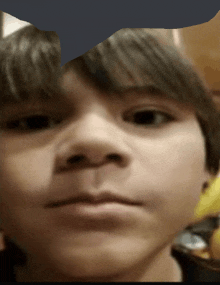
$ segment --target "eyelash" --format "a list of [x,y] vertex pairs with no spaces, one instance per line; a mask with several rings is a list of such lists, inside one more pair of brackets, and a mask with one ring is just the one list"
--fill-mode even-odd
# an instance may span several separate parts
[[[56,118],[56,119],[53,118],[48,115],[33,115],[29,116],[14,120],[10,121],[5,124],[5,128],[11,130],[18,130],[22,132],[33,132],[42,130],[50,128],[54,128],[56,125],[60,124],[62,120]],[[48,125],[50,120],[53,120],[53,122],[52,126],[49,127]],[[34,122],[34,126],[33,124]]]
[[[132,112],[129,112],[124,115],[123,118],[126,122],[135,121],[135,119],[136,119],[136,123],[134,122],[132,123],[141,127],[156,127],[161,126],[167,123],[174,121],[175,119],[172,115],[168,114],[168,113],[153,109],[143,109]],[[156,124],[153,124],[152,121],[156,119],[159,118],[159,122],[156,122]]]
[[[34,132],[54,128],[62,122],[62,120],[53,118],[48,115],[34,115],[10,121],[5,124],[5,129],[18,131],[25,132]],[[132,112],[128,112],[123,115],[123,120],[126,122],[131,123],[140,127],[157,127],[165,124],[170,122],[174,120],[173,116],[161,111],[155,110],[146,109],[142,109]],[[157,120],[156,124],[153,124],[152,121],[156,121],[154,120],[159,118],[159,123]],[[53,120],[52,126],[49,126],[50,120]]]

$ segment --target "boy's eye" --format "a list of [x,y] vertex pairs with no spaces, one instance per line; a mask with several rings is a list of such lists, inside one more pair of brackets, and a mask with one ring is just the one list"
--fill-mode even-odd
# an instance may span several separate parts
[[14,120],[6,123],[6,124],[5,128],[10,130],[23,131],[38,131],[55,127],[56,125],[60,123],[60,120],[52,118],[46,115],[34,115],[23,118]]
[[174,120],[174,118],[170,115],[166,113],[156,110],[152,110],[140,109],[142,110],[135,111],[128,114],[125,114],[124,119],[125,121],[138,125],[145,127],[148,126],[152,127],[156,127]]

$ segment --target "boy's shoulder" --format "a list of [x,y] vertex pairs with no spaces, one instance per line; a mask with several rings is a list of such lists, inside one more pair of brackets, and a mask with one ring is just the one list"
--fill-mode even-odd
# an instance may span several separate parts
[[[212,269],[208,267],[207,268],[208,261],[198,257],[193,257],[190,255],[179,250],[175,249],[172,250],[172,255],[177,261],[181,267],[183,274],[183,282],[220,282],[220,261],[212,262],[213,267],[215,262],[216,264],[216,268],[218,268],[218,270]],[[210,263],[211,265],[211,260]]]

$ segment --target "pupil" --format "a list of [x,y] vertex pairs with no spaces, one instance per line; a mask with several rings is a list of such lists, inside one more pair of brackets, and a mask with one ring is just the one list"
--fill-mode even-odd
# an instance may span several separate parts
[[136,113],[134,118],[136,123],[139,124],[144,124],[148,123],[150,124],[154,122],[154,114],[151,112],[139,112],[137,113]]
[[32,129],[36,129],[43,128],[48,126],[48,117],[38,116],[34,116],[36,117],[32,117],[27,119],[27,123],[28,127]]

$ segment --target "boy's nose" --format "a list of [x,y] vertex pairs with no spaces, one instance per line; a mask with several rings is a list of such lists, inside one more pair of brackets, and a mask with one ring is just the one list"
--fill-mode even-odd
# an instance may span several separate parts
[[127,144],[125,143],[123,134],[121,130],[115,126],[108,122],[103,122],[104,120],[100,118],[89,117],[71,130],[69,130],[60,145],[58,153],[58,158],[59,164],[61,168],[78,167],[83,167],[88,166],[93,167],[102,165],[108,163],[114,163],[119,166],[124,167],[129,164],[131,159],[131,155],[130,150]]

